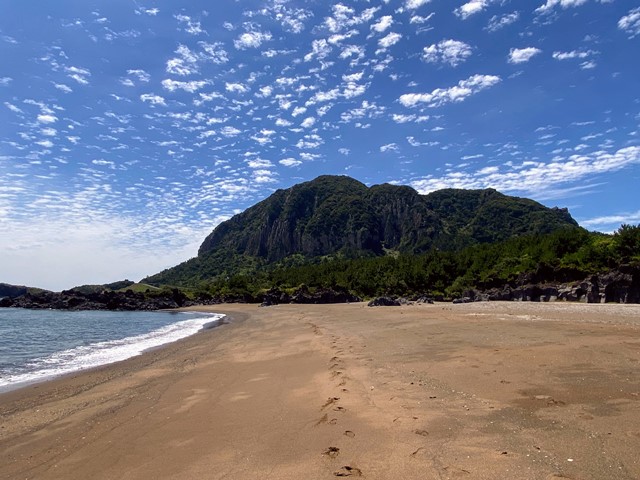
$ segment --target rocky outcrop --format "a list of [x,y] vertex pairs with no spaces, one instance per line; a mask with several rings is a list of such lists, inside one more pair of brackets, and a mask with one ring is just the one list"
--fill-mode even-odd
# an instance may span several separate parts
[[463,292],[462,298],[466,298],[470,301],[529,301],[540,302],[563,301],[591,303],[640,303],[640,267],[623,265],[617,269],[609,272],[591,276],[583,281],[559,284],[529,284],[513,286],[507,285],[501,288],[495,288],[484,291],[470,290]]
[[390,306],[401,306],[401,302],[398,300],[391,297],[377,297],[370,301],[368,304],[369,307]]
[[107,291],[88,294],[73,290],[62,291],[58,293],[46,291],[34,294],[30,293],[14,298],[5,298],[0,301],[0,307],[8,307],[34,309],[87,310],[105,310],[126,311],[171,309],[190,305],[195,303],[188,301],[186,296],[180,291],[175,289],[169,292],[151,295],[147,295],[129,290],[125,292],[119,292]]
[[276,288],[272,288],[263,295],[261,302],[261,306],[268,306],[291,303],[294,304],[325,304],[344,303],[361,302],[360,298],[351,294],[345,289],[338,288],[334,289],[325,288],[316,290],[312,293],[307,287],[303,285],[294,291],[291,295]]

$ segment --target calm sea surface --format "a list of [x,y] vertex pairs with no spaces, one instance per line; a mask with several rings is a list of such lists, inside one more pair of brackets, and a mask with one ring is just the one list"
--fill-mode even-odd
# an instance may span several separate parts
[[0,308],[0,392],[10,390],[31,383],[88,368],[115,362],[137,355],[150,348],[172,342],[198,332],[206,325],[219,321],[223,315],[198,313],[170,312],[128,312],[33,310]]

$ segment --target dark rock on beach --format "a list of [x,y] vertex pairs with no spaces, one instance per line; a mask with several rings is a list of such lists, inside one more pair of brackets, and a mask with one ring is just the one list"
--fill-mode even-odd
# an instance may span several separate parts
[[368,305],[369,307],[388,306],[401,306],[401,305],[400,301],[390,297],[377,297],[369,302]]

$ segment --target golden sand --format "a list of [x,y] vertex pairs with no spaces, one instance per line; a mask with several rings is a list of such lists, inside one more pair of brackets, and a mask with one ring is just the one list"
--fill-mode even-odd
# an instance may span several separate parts
[[361,304],[308,306],[286,305],[263,308],[251,305],[223,305],[206,309],[230,315],[230,323],[123,362],[0,395],[0,479],[327,479],[350,476],[371,479],[640,479],[640,306],[509,303],[479,303],[462,305],[445,304],[371,308]]

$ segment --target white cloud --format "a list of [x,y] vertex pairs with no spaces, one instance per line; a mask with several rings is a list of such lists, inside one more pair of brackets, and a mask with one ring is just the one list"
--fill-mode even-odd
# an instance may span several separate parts
[[250,168],[255,169],[262,169],[269,168],[274,166],[272,162],[268,160],[262,159],[254,159],[256,160],[251,160],[247,162],[247,164]]
[[184,31],[192,35],[198,35],[206,33],[202,28],[200,22],[194,20],[190,17],[186,15],[175,15],[175,17],[180,23],[183,27]]
[[392,32],[387,35],[379,40],[378,43],[381,49],[386,49],[397,43],[401,40],[402,36],[401,34]]
[[129,69],[128,71],[127,69],[127,74],[134,77],[139,81],[144,83],[148,83],[151,79],[151,75],[145,71],[141,69]]
[[37,118],[38,122],[42,123],[47,124],[55,123],[58,119],[55,115],[51,114],[39,114]]
[[331,52],[332,48],[329,44],[326,39],[320,39],[312,41],[312,51],[304,57],[305,62],[311,61],[314,58],[321,60],[327,57]]
[[617,226],[623,224],[640,224],[640,210],[633,212],[606,216],[602,216],[580,221],[580,224],[585,227]]
[[8,77],[3,77],[1,78],[0,79],[0,86],[8,86],[13,80],[12,78]]
[[73,91],[71,88],[64,84],[60,84],[54,83],[54,87],[59,90],[60,90],[65,93],[72,93]]
[[4,102],[4,105],[10,110],[15,113],[23,113],[23,111],[18,107],[8,102]]
[[307,110],[307,108],[299,106],[294,108],[291,114],[294,117],[296,117],[300,115],[305,113]]
[[222,128],[220,132],[223,136],[228,137],[233,137],[238,135],[243,132],[242,131],[234,127],[230,126],[226,126]]
[[455,86],[445,89],[438,88],[429,93],[421,93],[403,94],[399,99],[400,103],[406,107],[412,107],[422,103],[426,103],[428,107],[438,107],[448,103],[454,103],[463,101],[468,97],[481,91],[497,84],[501,81],[500,77],[491,75],[474,75],[465,80],[462,80]]
[[308,117],[299,125],[303,128],[309,128],[313,126],[316,122],[316,119],[313,117]]
[[157,8],[146,9],[144,8],[140,8],[135,10],[135,13],[139,15],[146,14],[150,16],[157,16],[157,14],[161,11]]
[[494,32],[499,30],[509,25],[514,23],[518,20],[520,16],[519,12],[515,11],[514,12],[500,16],[494,15],[490,20],[486,28],[490,32]]
[[302,164],[302,162],[293,158],[287,158],[279,161],[278,163],[284,166],[289,167],[293,167],[298,166]]
[[240,49],[255,48],[259,47],[266,41],[271,40],[272,36],[270,32],[250,31],[242,34],[234,41],[234,45],[236,49]]
[[595,61],[591,60],[586,60],[590,57],[598,54],[598,52],[589,50],[572,50],[574,51],[564,52],[557,51],[552,54],[553,58],[560,61],[567,60],[577,59],[584,60],[580,65],[580,68],[584,70],[589,69],[595,68],[597,65]]
[[281,118],[278,118],[275,123],[277,126],[286,127],[293,125],[292,122],[289,121]]
[[541,53],[540,49],[533,47],[519,48],[511,48],[508,59],[509,63],[516,64],[524,63],[529,61],[533,57]]
[[384,153],[390,151],[394,152],[398,152],[399,148],[397,144],[395,143],[391,143],[389,144],[383,145],[379,148],[380,152]]
[[439,42],[438,44],[433,44],[423,49],[423,58],[426,62],[435,63],[446,63],[454,67],[465,61],[468,57],[472,55],[472,47],[466,43],[456,40],[448,39]]
[[480,12],[486,8],[492,0],[472,0],[453,11],[455,14],[460,17],[464,20],[471,16]]
[[66,67],[65,69],[68,77],[83,85],[89,84],[87,77],[91,76],[90,71],[86,69],[72,66],[73,67]]
[[166,102],[164,98],[158,95],[152,94],[142,94],[141,96],[140,94],[140,99],[144,102],[148,102],[153,105],[159,105],[166,106]]
[[575,58],[581,59],[586,58],[594,52],[589,51],[585,51],[573,50],[575,51],[563,52],[557,51],[552,54],[553,58],[558,60],[577,59]]
[[550,191],[555,192],[558,186],[573,182],[584,181],[588,178],[607,173],[618,171],[629,166],[640,164],[640,147],[634,146],[620,149],[611,154],[605,151],[597,151],[590,154],[572,155],[566,158],[557,158],[548,162],[538,161],[524,161],[519,164],[507,163],[497,170],[493,168],[489,170],[480,169],[474,172],[460,171],[453,171],[439,177],[431,175],[411,182],[412,186],[421,193],[425,194],[438,189],[447,188],[477,189],[482,188],[493,188],[505,192],[520,192],[540,198]]
[[[547,0],[546,3],[537,8],[534,12],[543,14],[550,13],[555,7],[559,6],[564,9],[572,7],[576,7],[585,4],[589,0]],[[613,0],[595,0],[601,3],[608,3]]]
[[326,102],[330,101],[335,100],[340,97],[340,93],[337,88],[328,91],[315,93],[311,99],[306,102],[307,106],[315,104],[321,102]]
[[163,87],[171,92],[181,89],[185,91],[190,93],[194,93],[210,83],[207,81],[191,81],[187,82],[177,81],[170,79],[166,79],[162,81]]
[[236,93],[246,93],[249,89],[244,85],[240,83],[231,83],[227,82],[225,85],[225,89],[229,92]]
[[411,10],[414,10],[428,3],[432,0],[406,0],[405,7]]
[[274,178],[277,174],[269,170],[254,170],[252,177],[254,182],[259,184],[264,183],[273,183],[278,181]]
[[111,169],[115,169],[115,165],[113,161],[110,161],[102,159],[93,159],[91,163],[98,166],[105,166]]
[[[164,230],[166,237],[160,241],[148,238],[147,233],[158,226],[152,221],[136,218],[125,218],[121,215],[106,216],[100,212],[79,216],[64,210],[60,213],[37,219],[31,223],[27,220],[13,223],[11,234],[0,231],[0,263],[3,267],[4,280],[16,284],[37,286],[58,291],[82,284],[97,284],[127,278],[137,280],[177,264],[195,255],[202,240],[215,224],[219,223],[225,218],[218,218],[215,222],[207,222],[206,226],[197,228],[188,226],[177,228],[167,225]],[[122,241],[127,231],[139,234],[138,238],[132,236],[133,241],[127,244]],[[38,231],[44,240],[33,242],[34,231]],[[15,249],[7,248],[17,243],[28,247]]]
[[372,25],[371,26],[370,28],[375,31],[381,33],[387,30],[393,23],[393,18],[391,15],[387,15],[380,18],[378,22]]
[[49,140],[41,140],[34,143],[38,145],[39,145],[45,148],[51,148],[55,145]]
[[371,21],[380,7],[374,7],[364,10],[358,15],[356,14],[354,9],[339,3],[332,6],[332,11],[333,15],[330,17],[326,17],[324,23],[331,33],[338,33],[348,28]]
[[399,124],[402,124],[412,122],[419,123],[423,122],[428,121],[430,117],[424,115],[420,116],[412,114],[408,115],[402,114],[393,114],[392,117],[393,121]]
[[633,38],[636,36],[640,35],[640,7],[633,9],[629,11],[627,15],[623,16],[618,22],[618,28],[626,32],[629,36],[629,38]]
[[358,72],[351,74],[346,74],[342,76],[342,79],[346,82],[357,82],[361,80],[364,74],[364,71],[360,71],[362,72]]
[[183,76],[192,75],[199,72],[198,63],[198,55],[192,51],[185,45],[179,45],[176,52],[179,56],[168,60],[166,63],[166,72],[172,74]]
[[200,54],[200,58],[206,61],[209,61],[215,64],[223,64],[229,62],[228,55],[221,42],[208,43],[203,41],[197,43],[202,49],[205,53]]
[[259,88],[259,93],[258,91],[255,95],[262,98],[266,98],[271,96],[273,92],[273,87],[269,86],[264,86]]

